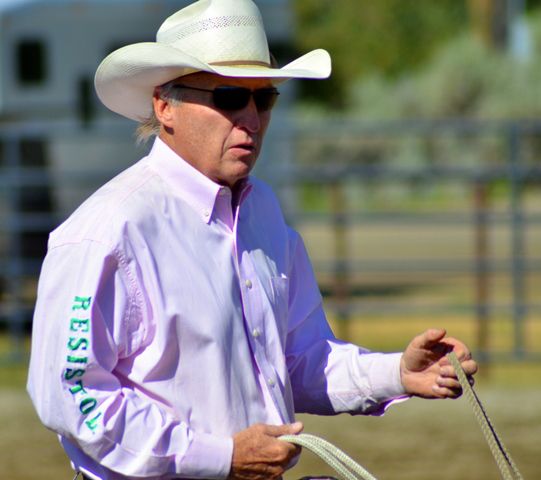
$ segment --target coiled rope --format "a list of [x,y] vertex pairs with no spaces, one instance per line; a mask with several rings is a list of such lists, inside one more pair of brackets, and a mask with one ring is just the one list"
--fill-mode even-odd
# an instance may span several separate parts
[[376,478],[354,460],[334,445],[319,437],[313,435],[301,433],[297,435],[285,435],[280,437],[280,439],[292,443],[299,445],[308,449],[317,455],[331,467],[345,480],[376,480]]
[[[503,480],[524,480],[508,452],[504,446],[493,426],[482,404],[468,380],[464,371],[455,353],[451,352],[447,357],[455,370],[464,394],[473,408],[475,417],[479,424],[502,476]],[[340,449],[329,442],[314,435],[302,433],[297,435],[282,435],[280,439],[306,448],[314,453],[336,471],[343,480],[377,480],[374,476]],[[74,478],[76,480],[81,472],[77,472]]]
[[[524,480],[496,432],[480,401],[468,380],[464,371],[455,353],[451,352],[447,357],[455,369],[464,394],[473,408],[475,417],[479,424],[502,476],[503,480]],[[343,480],[376,480],[376,478],[354,460],[338,448],[329,442],[317,436],[302,433],[297,435],[284,435],[279,439],[307,448],[318,456],[339,474]]]

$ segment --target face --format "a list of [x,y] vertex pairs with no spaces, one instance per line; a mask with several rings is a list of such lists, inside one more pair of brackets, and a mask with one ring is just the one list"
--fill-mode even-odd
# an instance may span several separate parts
[[[156,115],[162,126],[160,138],[186,161],[213,181],[233,188],[238,181],[248,176],[255,164],[261,148],[264,135],[270,120],[270,111],[258,112],[252,97],[245,108],[233,111],[220,110],[213,106],[212,93],[181,88],[181,102],[175,105],[154,95],[154,106]],[[261,78],[230,78],[202,72],[179,78],[177,84],[211,90],[218,86],[242,86],[251,90],[272,87],[270,80]]]

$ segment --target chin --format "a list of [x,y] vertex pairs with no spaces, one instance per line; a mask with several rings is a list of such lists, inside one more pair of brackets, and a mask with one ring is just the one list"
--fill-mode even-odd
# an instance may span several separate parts
[[228,185],[232,187],[234,186],[240,181],[247,178],[249,175],[251,171],[251,169],[246,169],[246,171],[240,172],[239,173],[235,175],[230,177],[230,178],[227,182]]
[[243,177],[247,176],[251,172],[255,165],[257,157],[253,156],[247,156],[243,158],[240,158],[235,167],[235,171],[234,173],[239,175]]

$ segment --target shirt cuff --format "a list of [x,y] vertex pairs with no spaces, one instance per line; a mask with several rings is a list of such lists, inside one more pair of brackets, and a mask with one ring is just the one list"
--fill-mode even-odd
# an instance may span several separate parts
[[369,371],[369,381],[373,398],[381,402],[401,397],[407,397],[406,393],[402,384],[400,370],[400,364],[402,353],[393,353],[385,354],[375,354],[379,357],[373,362]]
[[185,454],[181,457],[178,467],[179,474],[186,478],[225,479],[230,473],[233,451],[233,439],[229,437],[221,437],[209,434],[194,432],[192,440],[188,449]]

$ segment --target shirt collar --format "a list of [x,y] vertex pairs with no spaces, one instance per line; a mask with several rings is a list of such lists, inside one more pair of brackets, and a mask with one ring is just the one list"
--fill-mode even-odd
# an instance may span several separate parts
[[[180,197],[190,205],[200,216],[205,223],[210,223],[218,196],[222,190],[229,188],[215,183],[183,159],[157,136],[147,158],[152,168],[168,183],[173,187],[174,194]],[[240,199],[242,200],[251,188],[249,180],[242,180]]]

